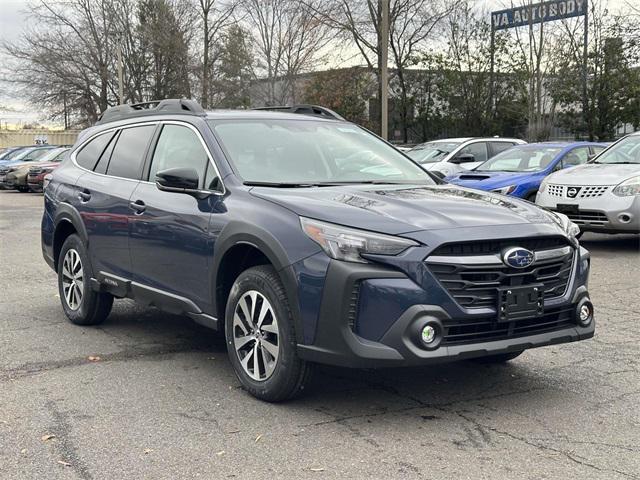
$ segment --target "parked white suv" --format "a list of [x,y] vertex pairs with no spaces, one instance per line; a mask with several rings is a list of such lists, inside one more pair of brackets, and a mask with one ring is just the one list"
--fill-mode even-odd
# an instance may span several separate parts
[[640,132],[625,137],[602,152],[590,163],[558,171],[548,176],[542,183],[535,202],[545,208],[565,214],[584,231],[590,231],[608,233],[640,233]]
[[437,140],[417,145],[406,153],[424,168],[445,177],[474,168],[496,155],[516,145],[525,144],[523,140],[511,138],[490,137],[492,138],[454,138]]

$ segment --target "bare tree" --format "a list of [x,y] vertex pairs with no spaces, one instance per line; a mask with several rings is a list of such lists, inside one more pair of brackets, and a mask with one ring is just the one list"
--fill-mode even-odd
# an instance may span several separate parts
[[[425,46],[426,40],[433,34],[440,23],[454,8],[460,0],[390,0],[389,11],[389,43],[391,51],[391,58],[395,67],[395,83],[399,90],[401,120],[404,140],[407,140],[410,110],[409,89],[405,73],[406,69],[416,63],[417,51]],[[325,23],[342,34],[345,39],[353,41],[367,66],[378,78],[378,98],[381,98],[381,84],[380,73],[383,66],[381,55],[383,38],[381,30],[382,0],[364,0],[357,2],[349,0],[329,0],[314,9],[315,14]]]
[[197,9],[198,7],[202,33],[202,56],[200,77],[201,85],[201,103],[205,109],[211,107],[211,81],[213,74],[213,66],[216,60],[212,55],[216,43],[223,32],[228,28],[238,22],[234,16],[237,4],[236,0],[224,2],[217,0],[197,0]]
[[245,15],[246,27],[253,35],[253,46],[256,63],[256,78],[264,77],[266,88],[263,94],[263,100],[268,105],[283,103],[288,99],[295,102],[296,98],[296,79],[298,75],[313,68],[322,56],[322,51],[331,39],[328,28],[325,23],[319,21],[315,18],[309,5],[293,0],[241,0],[240,8]]

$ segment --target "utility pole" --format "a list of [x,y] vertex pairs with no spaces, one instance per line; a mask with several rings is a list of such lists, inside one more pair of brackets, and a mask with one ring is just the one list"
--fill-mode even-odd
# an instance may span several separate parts
[[118,69],[118,89],[119,103],[122,104],[124,103],[123,92],[123,66],[122,51],[122,47],[119,42],[117,51]]
[[67,95],[66,91],[63,91],[63,95],[64,123],[64,128],[66,131],[69,127],[68,120],[67,99]]
[[389,35],[389,0],[378,0],[381,7],[381,53],[381,70],[380,74],[381,84],[381,96],[380,100],[381,104],[381,137],[386,140],[388,139],[388,57]]

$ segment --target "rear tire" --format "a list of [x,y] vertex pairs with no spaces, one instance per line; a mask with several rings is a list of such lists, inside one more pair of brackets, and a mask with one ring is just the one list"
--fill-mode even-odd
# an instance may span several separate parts
[[101,324],[110,313],[113,302],[113,295],[106,293],[93,291],[90,282],[93,274],[86,249],[82,241],[78,235],[72,233],[64,242],[59,255],[57,269],[60,300],[65,314],[72,323],[84,326]]
[[504,353],[502,354],[490,355],[473,359],[474,362],[482,364],[496,364],[505,363],[514,359],[521,355],[525,351],[518,351],[514,352]]
[[241,273],[233,284],[227,303],[225,317],[225,333],[229,357],[235,373],[245,390],[257,398],[269,402],[277,402],[290,399],[301,393],[309,382],[311,374],[311,365],[298,357],[295,331],[293,318],[286,293],[279,277],[273,267],[264,265],[250,268]]

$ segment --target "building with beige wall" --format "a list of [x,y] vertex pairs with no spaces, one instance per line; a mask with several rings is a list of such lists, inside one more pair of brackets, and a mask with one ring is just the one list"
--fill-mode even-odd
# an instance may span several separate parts
[[75,143],[80,130],[59,130],[37,129],[24,129],[16,130],[2,129],[0,132],[0,148],[5,147],[35,145],[41,144],[56,145],[71,145]]

